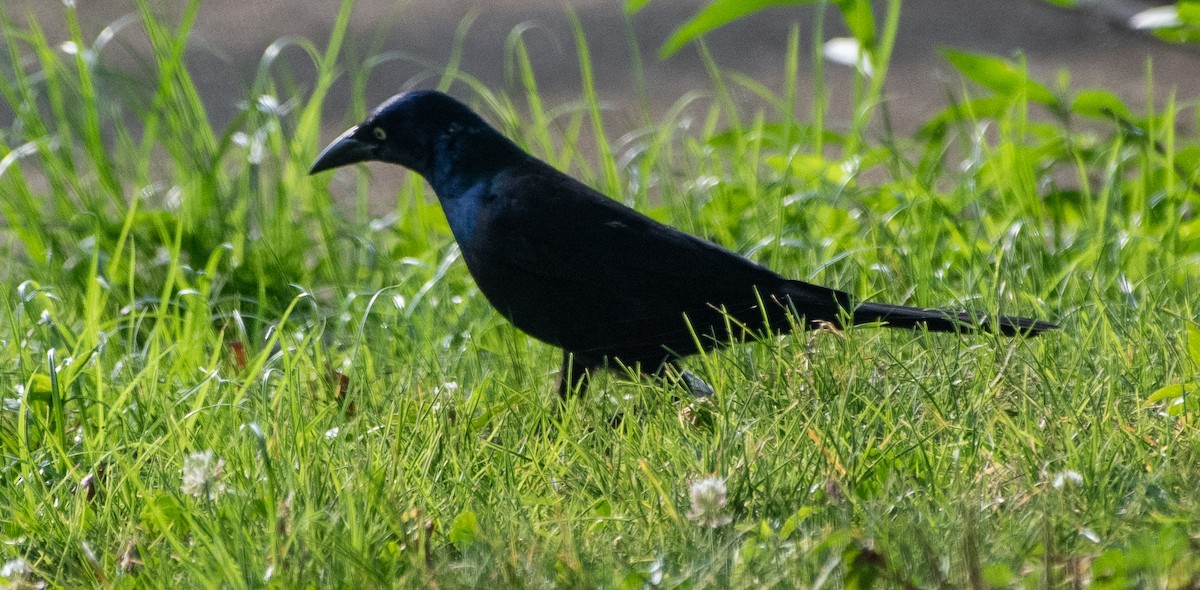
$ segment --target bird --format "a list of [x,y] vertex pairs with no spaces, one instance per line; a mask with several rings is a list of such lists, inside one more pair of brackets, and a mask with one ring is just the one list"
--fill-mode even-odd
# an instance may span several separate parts
[[731,344],[823,325],[872,324],[937,332],[989,332],[1010,336],[1039,334],[1058,325],[1036,319],[904,306],[858,300],[847,292],[785,277],[741,255],[657,221],[605,195],[526,152],[459,100],[435,90],[411,90],[391,97],[322,150],[310,168],[310,174],[371,160],[402,166],[422,176],[435,192],[470,274],[489,303],[522,332],[564,351],[557,389],[562,399],[585,392],[593,372],[621,367],[661,376],[686,356]]

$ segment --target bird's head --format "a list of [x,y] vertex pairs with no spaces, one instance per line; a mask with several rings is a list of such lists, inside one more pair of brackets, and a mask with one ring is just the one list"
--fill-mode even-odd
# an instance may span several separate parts
[[345,165],[368,161],[379,161],[401,165],[427,176],[431,169],[440,139],[450,134],[462,132],[476,132],[490,128],[481,118],[460,102],[444,93],[428,90],[419,90],[399,94],[382,103],[362,122],[343,133],[320,153],[308,173],[313,174]]

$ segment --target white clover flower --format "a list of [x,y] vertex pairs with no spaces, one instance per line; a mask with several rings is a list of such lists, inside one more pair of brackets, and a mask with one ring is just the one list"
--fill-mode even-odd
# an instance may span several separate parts
[[686,516],[690,520],[702,526],[713,528],[717,528],[732,522],[732,517],[725,512],[727,491],[725,482],[722,478],[711,476],[693,481],[690,486],[691,509]]
[[1056,489],[1061,489],[1069,484],[1078,486],[1083,484],[1083,477],[1079,472],[1072,470],[1066,470],[1055,475],[1051,485]]
[[1138,30],[1152,30],[1177,27],[1183,24],[1178,12],[1178,6],[1159,6],[1144,10],[1130,17],[1127,24],[1132,28]]
[[212,450],[194,453],[185,458],[182,474],[181,492],[197,498],[208,497],[209,500],[216,500],[225,490],[225,484],[220,481],[224,465],[223,460],[218,458],[214,462]]
[[665,561],[662,555],[657,555],[655,559],[651,564],[648,570],[650,586],[659,586],[662,582],[665,571]]
[[438,412],[448,405],[452,408],[459,389],[459,384],[455,381],[448,381],[441,385],[434,387],[432,394],[435,399],[432,409],[434,412]]
[[39,590],[47,586],[46,581],[33,578],[33,571],[23,558],[18,557],[4,563],[0,570],[0,589],[28,589]]
[[261,164],[265,157],[266,151],[267,133],[268,129],[264,127],[256,130],[252,136],[240,131],[235,133],[231,138],[234,143],[240,147],[248,149],[247,161],[252,164],[257,165]]
[[0,570],[0,577],[11,580],[15,578],[23,578],[33,572],[24,559],[18,557],[4,563]]
[[824,43],[823,50],[824,57],[831,62],[859,69],[864,75],[870,77],[873,73],[873,69],[870,54],[864,50],[860,42],[853,38],[833,38]]

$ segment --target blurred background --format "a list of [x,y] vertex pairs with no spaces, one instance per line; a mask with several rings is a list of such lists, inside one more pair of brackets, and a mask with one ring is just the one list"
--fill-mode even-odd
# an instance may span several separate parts
[[[634,123],[644,105],[654,117],[690,91],[712,87],[698,50],[692,45],[663,60],[657,50],[672,31],[706,4],[695,0],[655,0],[635,15],[625,15],[621,2],[610,0],[493,0],[442,0],[438,2],[359,2],[355,8],[344,63],[356,66],[373,54],[400,51],[428,65],[393,60],[374,71],[366,98],[372,105],[406,86],[431,86],[451,55],[457,29],[468,17],[475,19],[465,39],[461,68],[495,89],[504,86],[505,41],[514,28],[526,23],[534,25],[525,35],[544,99],[551,105],[569,102],[582,94],[568,8],[576,12],[589,41],[600,98],[610,106],[614,133]],[[1151,63],[1159,99],[1174,90],[1184,97],[1200,95],[1200,56],[1195,48],[1168,44],[1127,29],[1127,17],[1149,5],[1131,0],[1095,0],[1082,9],[1066,10],[1040,0],[906,0],[886,90],[887,106],[897,131],[910,132],[947,103],[947,93],[956,93],[962,84],[936,50],[945,46],[1010,55],[1024,54],[1033,77],[1054,88],[1068,76],[1072,87],[1104,86],[1133,105],[1145,104],[1147,72]],[[281,37],[299,35],[325,45],[338,3],[301,0],[207,0],[200,8],[188,60],[216,126],[226,125],[245,96],[265,49]],[[812,47],[814,7],[781,7],[766,10],[709,34],[705,41],[721,68],[739,71],[775,90],[781,88],[788,31],[798,24],[805,53]],[[136,83],[141,70],[149,81],[153,73],[146,70],[144,37],[135,24],[118,31],[104,58],[110,66],[127,71]],[[10,17],[19,22],[34,14],[52,40],[66,38],[61,3],[47,0],[5,0]],[[85,38],[91,38],[135,9],[132,0],[81,1],[77,5]],[[854,76],[849,68],[829,65],[828,74],[834,106],[832,125],[849,114],[837,110],[839,96],[847,96]],[[285,49],[300,88],[310,87],[313,68],[300,49]],[[351,122],[342,115],[346,93],[333,90],[326,120]],[[632,45],[639,47],[647,81],[644,95],[638,92]],[[826,38],[845,34],[836,10],[826,13]],[[811,54],[801,66],[802,79],[811,72]],[[182,10],[164,3],[163,12]]]

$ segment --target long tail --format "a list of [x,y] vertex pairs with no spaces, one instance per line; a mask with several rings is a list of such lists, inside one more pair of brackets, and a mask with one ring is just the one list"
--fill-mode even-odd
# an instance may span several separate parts
[[888,327],[909,328],[924,327],[930,331],[945,332],[962,332],[979,331],[1002,334],[1007,336],[1024,335],[1030,336],[1058,328],[1057,324],[1029,318],[987,315],[982,313],[928,309],[886,304],[866,302],[857,305],[852,316],[854,324],[884,322]]

